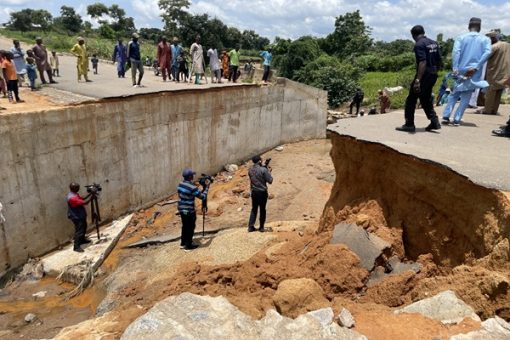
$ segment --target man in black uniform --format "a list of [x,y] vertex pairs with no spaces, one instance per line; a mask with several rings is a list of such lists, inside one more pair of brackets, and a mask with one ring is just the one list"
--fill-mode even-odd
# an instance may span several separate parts
[[356,115],[358,115],[359,114],[360,106],[362,103],[364,98],[364,94],[361,88],[358,88],[356,91],[352,101],[350,105],[350,114],[352,115],[353,106],[356,106]]
[[414,49],[417,67],[416,74],[410,88],[409,94],[406,100],[405,107],[405,123],[402,127],[397,127],[396,130],[408,132],[415,132],[414,115],[418,98],[427,117],[432,122],[426,127],[426,131],[437,130],[441,128],[437,115],[434,109],[432,98],[432,91],[438,76],[438,70],[441,65],[441,58],[438,43],[426,37],[424,29],[421,25],[416,25],[411,30],[412,36],[416,43]]
[[252,204],[251,214],[249,219],[248,232],[252,232],[256,230],[254,226],[258,210],[260,206],[260,215],[259,219],[260,225],[259,232],[265,232],[264,226],[266,218],[266,206],[268,198],[267,183],[272,184],[273,180],[270,172],[270,168],[262,165],[262,160],[260,156],[254,156],[252,160],[254,164],[248,172],[250,180]]

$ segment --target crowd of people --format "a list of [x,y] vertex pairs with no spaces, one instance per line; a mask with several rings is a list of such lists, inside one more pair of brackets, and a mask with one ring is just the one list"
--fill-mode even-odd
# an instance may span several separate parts
[[[128,43],[124,44],[120,38],[113,48],[112,60],[116,65],[118,78],[125,78],[126,72],[131,69],[132,86],[136,88],[143,87],[142,80],[144,76],[144,66],[152,66],[156,75],[161,75],[163,81],[186,82],[194,80],[194,84],[201,84],[204,80],[208,82],[206,75],[206,56],[209,61],[211,83],[221,83],[225,81],[237,83],[241,74],[239,67],[240,63],[240,45],[228,51],[224,49],[219,53],[215,46],[210,46],[206,53],[201,43],[201,37],[197,35],[194,43],[187,49],[183,48],[175,36],[170,44],[165,37],[161,37],[156,47],[156,57],[153,61],[147,56],[143,58],[138,34],[134,33]],[[59,63],[59,55],[54,51],[49,52],[43,42],[43,38],[37,37],[34,46],[26,51],[21,48],[18,40],[13,40],[13,46],[10,51],[0,51],[0,92],[13,103],[24,102],[19,96],[19,89],[26,81],[33,91],[37,91],[36,81],[38,77],[42,84],[56,84],[54,77],[60,77]],[[99,60],[96,54],[90,55],[87,45],[83,37],[77,37],[77,43],[71,48],[70,53],[76,57],[77,82],[92,82],[89,77],[90,65],[94,74],[98,74]],[[269,80],[272,58],[271,48],[260,52],[264,69],[263,81],[266,85]]]
[[[405,103],[405,123],[395,130],[414,133],[416,129],[414,122],[415,111],[418,103],[424,111],[430,123],[424,130],[429,131],[441,129],[441,125],[460,126],[466,109],[470,107],[476,107],[479,96],[484,96],[484,108],[475,112],[479,114],[497,115],[503,92],[510,84],[510,44],[501,40],[501,33],[492,30],[486,34],[481,33],[481,18],[470,18],[467,33],[461,35],[455,39],[452,55],[452,70],[444,76],[437,97],[432,92],[438,78],[438,74],[443,64],[438,43],[426,36],[424,28],[420,25],[414,26],[411,30],[412,37],[415,42],[414,50],[416,61],[416,72]],[[357,89],[350,105],[350,115],[356,106],[356,116],[365,114],[360,108],[364,96],[362,89]],[[383,90],[379,90],[378,95],[381,113],[386,113],[391,104],[388,94]],[[506,125],[492,131],[495,136],[510,137],[510,119]],[[440,123],[434,105],[438,106],[445,105]],[[377,110],[374,106],[368,114],[376,114]]]

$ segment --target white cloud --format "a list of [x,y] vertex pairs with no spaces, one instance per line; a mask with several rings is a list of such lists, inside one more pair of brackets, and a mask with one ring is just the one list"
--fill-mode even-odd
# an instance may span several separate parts
[[131,3],[132,6],[135,11],[135,14],[139,14],[138,17],[142,17],[144,21],[145,20],[160,20],[160,14],[161,12],[158,5],[158,0],[146,0],[148,1],[140,0],[132,0]]
[[0,3],[1,6],[9,5],[14,6],[21,6],[26,4],[30,2],[29,0],[1,0]]

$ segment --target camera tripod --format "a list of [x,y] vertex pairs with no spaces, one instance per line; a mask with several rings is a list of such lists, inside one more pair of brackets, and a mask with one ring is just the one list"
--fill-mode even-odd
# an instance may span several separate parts
[[91,210],[92,224],[94,224],[96,228],[98,242],[100,239],[99,224],[101,221],[99,206],[98,201],[98,196],[95,194],[90,194],[92,195],[91,202]]

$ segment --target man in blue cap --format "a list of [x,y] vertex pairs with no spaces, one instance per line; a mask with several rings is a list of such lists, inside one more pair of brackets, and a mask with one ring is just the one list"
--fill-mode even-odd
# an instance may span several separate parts
[[199,198],[204,202],[207,198],[209,186],[209,181],[201,191],[193,182],[194,176],[196,173],[190,168],[184,169],[182,174],[183,180],[178,186],[178,196],[179,194],[178,209],[182,221],[181,246],[186,252],[197,248],[199,246],[192,243],[196,222],[195,198]]

